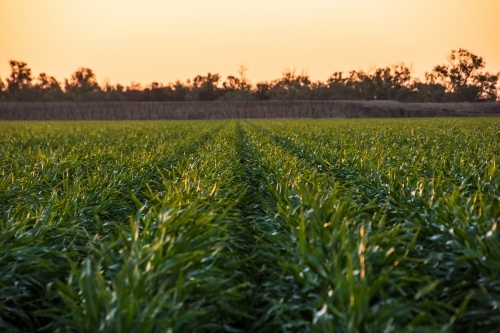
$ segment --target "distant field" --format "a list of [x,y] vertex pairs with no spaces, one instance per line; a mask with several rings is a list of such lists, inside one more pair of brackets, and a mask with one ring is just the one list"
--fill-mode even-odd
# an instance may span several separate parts
[[147,120],[170,119],[182,120],[195,119],[254,119],[287,118],[393,118],[416,117],[445,117],[500,116],[500,102],[468,103],[405,103],[393,101],[344,101],[330,100],[322,101],[300,100],[286,100],[284,101],[223,101],[201,102],[0,102],[0,120]]
[[494,332],[500,327],[500,168],[500,117],[472,118],[325,120],[270,120],[119,122],[0,122],[0,332],[446,332]]

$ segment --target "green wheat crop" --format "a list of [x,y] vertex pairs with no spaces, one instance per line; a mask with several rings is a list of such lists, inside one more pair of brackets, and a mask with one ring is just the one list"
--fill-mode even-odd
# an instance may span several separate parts
[[0,332],[432,332],[492,332],[500,330],[500,174],[500,118],[451,119],[428,119],[102,122],[0,122]]

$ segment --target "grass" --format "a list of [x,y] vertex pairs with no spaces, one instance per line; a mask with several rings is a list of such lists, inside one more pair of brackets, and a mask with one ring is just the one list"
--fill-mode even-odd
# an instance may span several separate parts
[[500,240],[496,226],[500,221],[500,120],[496,118],[439,119],[116,122],[0,122],[0,332],[435,332],[493,332],[500,326]]

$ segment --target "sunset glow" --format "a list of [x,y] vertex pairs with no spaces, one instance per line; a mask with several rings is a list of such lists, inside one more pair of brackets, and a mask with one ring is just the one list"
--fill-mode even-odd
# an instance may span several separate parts
[[386,66],[400,61],[413,65],[415,75],[421,77],[435,65],[442,64],[452,49],[465,48],[485,59],[488,72],[500,72],[500,0],[480,0],[472,2],[465,0],[407,0],[353,0],[349,1],[327,0],[297,1],[257,0],[249,2],[224,0],[205,1],[201,0],[81,1],[48,0],[42,1],[20,0],[0,0],[0,77],[5,80],[10,72],[8,61],[12,59],[27,62],[35,76],[44,71],[62,81],[79,67],[93,68],[100,83],[107,79],[114,83],[129,84],[133,81],[148,84],[154,81],[165,83],[192,78],[198,74],[219,73],[224,77],[236,73],[241,63],[249,69],[247,75],[252,82],[275,79],[287,68],[306,71],[313,80],[326,80],[334,71],[367,70],[375,66]]

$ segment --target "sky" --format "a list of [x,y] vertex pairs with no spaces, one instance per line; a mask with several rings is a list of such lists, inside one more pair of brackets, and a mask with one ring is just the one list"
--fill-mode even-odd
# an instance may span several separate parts
[[236,75],[241,64],[248,68],[247,76],[253,83],[279,78],[286,69],[306,72],[314,80],[325,80],[334,72],[384,67],[401,61],[413,67],[415,76],[422,77],[436,65],[445,63],[452,49],[465,48],[485,59],[487,71],[500,73],[500,0],[285,0],[209,0],[0,0],[0,78],[5,79],[10,74],[9,59],[27,62],[34,76],[44,72],[62,81],[81,67],[92,68],[100,84],[107,80],[114,84],[120,84],[184,81],[199,74],[220,73],[224,78],[228,75]]

